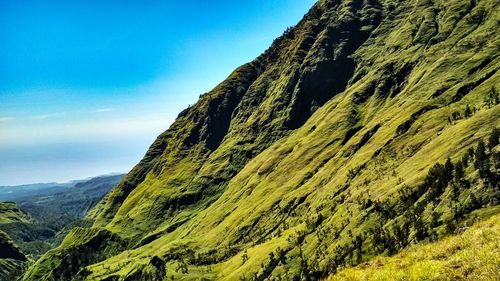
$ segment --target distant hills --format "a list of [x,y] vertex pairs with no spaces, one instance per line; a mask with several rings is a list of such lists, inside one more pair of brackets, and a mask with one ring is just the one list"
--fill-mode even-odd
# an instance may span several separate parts
[[24,197],[42,196],[46,194],[53,194],[65,191],[72,187],[74,187],[81,183],[84,183],[90,181],[108,181],[113,182],[114,179],[122,178],[125,175],[121,174],[112,174],[110,175],[106,175],[90,178],[88,179],[76,180],[65,183],[38,183],[21,185],[9,186],[0,186],[0,201],[15,201],[20,199]]
[[26,196],[42,195],[45,193],[53,193],[64,189],[72,186],[75,184],[69,183],[40,183],[38,184],[32,184],[13,186],[0,186],[0,200],[5,201],[12,200]]
[[14,199],[21,208],[28,211],[36,217],[43,216],[43,213],[48,213],[66,215],[76,218],[82,217],[110,191],[125,175],[117,175],[101,176],[85,180],[75,181],[69,184],[63,184],[50,187],[41,188],[31,191],[31,195],[21,193]]
[[78,225],[90,225],[85,218],[87,211],[94,207],[123,177],[123,175],[103,176],[61,184],[36,184],[6,187],[0,187],[0,200],[12,200],[0,202],[0,242],[4,256],[0,257],[0,279],[21,274],[23,268],[46,251],[58,245],[69,229]]

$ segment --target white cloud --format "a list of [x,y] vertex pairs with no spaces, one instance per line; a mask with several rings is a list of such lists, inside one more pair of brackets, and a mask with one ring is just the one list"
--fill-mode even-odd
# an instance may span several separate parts
[[114,140],[119,141],[124,138],[153,138],[168,128],[176,116],[168,113],[151,113],[146,115],[117,118],[101,120],[54,120],[54,122],[48,122],[32,124],[19,124],[15,126],[8,126],[2,129],[0,136],[0,147],[23,145],[38,145],[44,143],[71,142],[79,141]]
[[114,108],[101,108],[96,110],[95,109],[94,113],[102,113],[109,112],[114,110]]
[[0,117],[0,122],[6,122],[11,121],[15,119],[14,117]]
[[52,113],[41,115],[33,116],[32,119],[35,120],[44,120],[50,118],[56,117],[63,116],[67,113],[64,112],[60,112],[56,113]]

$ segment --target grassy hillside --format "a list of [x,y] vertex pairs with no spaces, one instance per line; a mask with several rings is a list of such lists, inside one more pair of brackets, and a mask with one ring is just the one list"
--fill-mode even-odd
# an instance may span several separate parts
[[0,280],[17,280],[18,277],[23,275],[24,270],[26,270],[26,264],[25,262],[21,262],[17,260],[11,259],[0,259]]
[[92,208],[124,175],[115,175],[92,178],[88,180],[74,182],[70,184],[38,184],[25,186],[14,187],[3,187],[5,194],[0,196],[7,196],[17,202],[0,202],[0,280],[15,280],[23,274],[29,264],[50,249],[60,244],[65,235],[74,227],[84,225],[89,226],[89,222],[81,219],[91,207]]
[[297,26],[288,30],[260,57],[238,69],[212,91],[201,96],[198,103],[180,113],[175,123],[153,143],[143,159],[89,215],[95,222],[92,228],[78,228],[71,231],[60,247],[48,252],[29,269],[24,280],[221,280],[317,280],[380,255],[392,255],[415,244],[439,240],[462,224],[471,213],[498,206],[500,195],[499,181],[500,173],[499,133],[500,121],[498,57],[500,46],[498,1],[426,0],[397,1],[389,0],[321,0],[311,9]]
[[0,259],[13,259],[21,261],[25,261],[27,260],[23,253],[20,250],[6,233],[2,231],[0,231]]
[[458,234],[447,237],[441,241],[422,245],[416,245],[392,257],[381,257],[353,268],[342,270],[328,279],[329,281],[344,280],[389,280],[490,280],[498,280],[500,271],[499,248],[500,238],[500,216],[497,214],[483,222],[477,223],[470,227],[462,227]]
[[14,202],[0,202],[0,224],[6,224],[18,222],[25,223],[29,222],[32,218],[27,213],[17,208],[16,203]]
[[124,175],[114,175],[110,176],[103,176],[85,180],[72,182],[71,184],[55,184],[50,186],[28,185],[29,189],[33,194],[27,195],[26,186],[19,186],[20,191],[16,191],[16,187],[9,187],[9,197],[17,202],[0,202],[0,229],[6,232],[27,255],[36,259],[48,250],[58,245],[71,228],[84,225],[89,226],[92,222],[83,219],[87,212],[96,205],[99,200],[117,184]]
[[0,280],[14,280],[20,276],[25,268],[25,264],[28,260],[15,243],[11,239],[6,233],[0,230]]

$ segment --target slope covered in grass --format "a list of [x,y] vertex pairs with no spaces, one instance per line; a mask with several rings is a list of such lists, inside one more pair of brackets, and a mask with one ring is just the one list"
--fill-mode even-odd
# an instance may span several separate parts
[[22,261],[26,261],[27,260],[23,253],[20,250],[6,233],[2,231],[0,231],[0,259],[13,259]]
[[450,236],[438,242],[421,245],[416,245],[392,257],[383,257],[377,258],[353,268],[342,270],[335,275],[327,279],[331,281],[342,280],[392,280],[497,280],[500,275],[500,216],[497,214],[483,222],[478,223],[469,228],[465,227],[461,229],[462,233]]
[[313,280],[324,278],[346,267],[355,266],[378,255],[394,254],[413,244],[438,240],[454,230],[471,212],[497,206],[500,200],[499,177],[499,145],[500,109],[498,92],[500,60],[499,1],[427,0],[396,1],[390,0],[320,0],[297,26],[287,31],[260,57],[238,69],[212,91],[202,96],[198,103],[180,113],[175,123],[153,143],[143,159],[92,212],[93,227],[73,229],[60,247],[47,253],[25,273],[24,280],[161,280],[166,278],[178,280],[264,280],[268,279]]
[[26,223],[32,220],[30,216],[25,212],[16,207],[16,203],[12,202],[0,202],[0,224],[6,224],[13,223],[17,222]]
[[[0,202],[0,229],[9,235],[23,251],[27,255],[35,259],[50,249],[58,245],[71,228],[82,225],[90,226],[91,222],[84,219],[85,214],[96,205],[119,181],[124,175],[109,175],[63,184],[55,184],[51,186],[44,186],[44,184],[36,184],[25,186],[17,186],[21,190],[16,192],[16,186],[3,188],[13,191],[8,193],[14,202]],[[29,191],[34,194],[28,195]]]
[[0,280],[14,280],[20,276],[21,276],[26,262],[28,261],[26,257],[19,248],[6,233],[0,230]]

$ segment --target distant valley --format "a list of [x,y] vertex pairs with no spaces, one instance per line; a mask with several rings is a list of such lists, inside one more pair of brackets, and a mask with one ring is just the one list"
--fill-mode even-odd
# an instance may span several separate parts
[[27,261],[33,261],[48,250],[57,246],[71,227],[89,225],[91,224],[85,218],[86,213],[92,208],[122,179],[124,174],[102,176],[60,184],[54,183],[32,184],[28,185],[0,187],[0,247],[5,256],[0,256],[0,281],[9,276],[16,276],[23,267],[27,265]]

